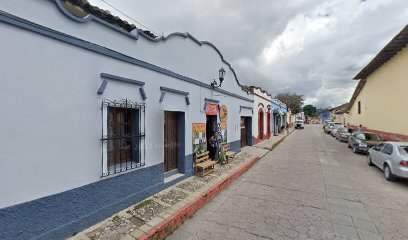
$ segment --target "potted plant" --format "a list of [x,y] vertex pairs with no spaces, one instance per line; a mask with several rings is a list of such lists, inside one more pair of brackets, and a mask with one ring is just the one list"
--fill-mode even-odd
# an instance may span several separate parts
[[222,153],[219,155],[218,162],[223,165],[227,163],[227,158],[225,154],[223,153]]

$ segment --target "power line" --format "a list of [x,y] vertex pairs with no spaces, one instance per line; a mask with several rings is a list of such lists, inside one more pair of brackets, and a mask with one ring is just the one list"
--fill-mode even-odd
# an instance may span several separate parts
[[152,32],[158,36],[160,36],[160,34],[159,34],[150,28],[146,26],[140,22],[128,15],[122,11],[115,7],[111,4],[104,0],[99,0],[102,2],[106,4],[112,8],[113,9],[117,11],[125,16],[138,24],[148,30]]

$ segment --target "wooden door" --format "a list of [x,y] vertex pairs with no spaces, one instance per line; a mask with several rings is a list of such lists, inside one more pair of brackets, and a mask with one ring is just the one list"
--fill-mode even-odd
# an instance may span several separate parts
[[127,163],[132,161],[132,117],[133,115],[131,109],[108,107],[108,136],[110,139],[108,142],[108,166],[111,167],[118,168],[117,164]]
[[164,164],[165,172],[167,172],[177,168],[178,166],[178,159],[179,145],[180,145],[178,133],[179,133],[178,128],[178,114],[175,112],[165,112],[164,136]]
[[241,147],[243,147],[247,146],[247,137],[246,118],[242,117],[241,118],[241,123],[240,121],[241,131]]
[[267,134],[269,138],[271,134],[271,115],[269,111],[267,114]]
[[263,139],[264,135],[264,116],[263,109],[259,109],[258,124],[258,131],[259,129],[258,135],[259,139]]

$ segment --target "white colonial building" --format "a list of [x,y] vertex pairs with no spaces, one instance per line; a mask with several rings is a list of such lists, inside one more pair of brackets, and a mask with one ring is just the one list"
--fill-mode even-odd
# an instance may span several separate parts
[[[234,70],[214,45],[209,42],[198,40],[187,33],[174,33],[164,37],[155,36],[90,5],[86,1],[72,0],[44,0],[40,1],[24,0],[2,0],[0,4],[1,64],[0,101],[4,103],[0,120],[0,167],[3,171],[0,177],[0,239],[57,239],[65,237],[155,193],[193,174],[193,152],[206,149],[206,140],[216,131],[221,132],[223,142],[230,143],[232,150],[239,151],[243,137],[246,144],[251,144],[251,130],[254,95],[244,92]],[[216,86],[210,85],[215,78],[217,82]]]

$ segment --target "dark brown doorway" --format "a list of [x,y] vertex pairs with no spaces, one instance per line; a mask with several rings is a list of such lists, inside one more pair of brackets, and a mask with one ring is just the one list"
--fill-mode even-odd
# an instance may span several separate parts
[[217,115],[207,115],[206,118],[206,134],[207,146],[207,150],[210,150],[210,142],[209,140],[214,134],[217,130]]
[[263,139],[264,137],[264,114],[263,109],[259,109],[258,124],[259,132],[258,130],[259,137],[258,135],[259,139]]
[[179,117],[177,112],[165,112],[164,135],[164,166],[165,172],[167,172],[178,168],[179,149],[180,145],[179,136],[178,137],[179,131],[179,125],[178,121]]
[[243,147],[247,146],[247,118],[243,117],[241,117],[240,125],[241,129],[241,147]]
[[267,136],[270,137],[271,135],[271,115],[269,111],[267,114]]

